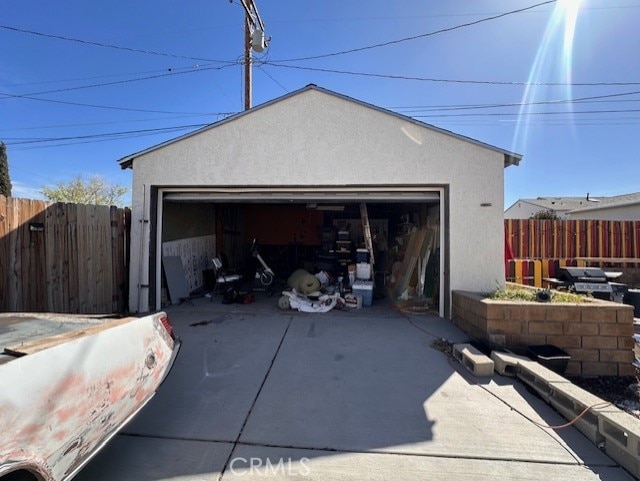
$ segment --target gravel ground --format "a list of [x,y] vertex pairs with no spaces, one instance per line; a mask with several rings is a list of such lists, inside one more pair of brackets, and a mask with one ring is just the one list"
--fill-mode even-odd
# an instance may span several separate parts
[[576,385],[607,401],[611,402],[621,409],[640,419],[640,369],[636,369],[636,377],[630,376],[617,377],[613,376],[605,376],[590,378],[571,378],[570,380]]

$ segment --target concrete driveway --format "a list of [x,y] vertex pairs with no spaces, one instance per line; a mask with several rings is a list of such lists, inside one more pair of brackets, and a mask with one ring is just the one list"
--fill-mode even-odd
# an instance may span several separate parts
[[437,317],[402,314],[390,306],[378,305],[355,312],[338,311],[323,315],[278,311],[275,298],[268,298],[251,305],[224,305],[204,299],[166,310],[184,344],[172,372],[152,402],[75,478],[82,481],[231,480],[235,479],[410,480],[420,479],[456,481],[557,479],[570,480],[633,480],[629,475],[573,428],[556,431],[541,428],[531,421],[557,426],[565,420],[515,380],[495,374],[491,380],[479,380],[432,346],[433,339],[444,338],[457,343],[468,338],[447,321]]

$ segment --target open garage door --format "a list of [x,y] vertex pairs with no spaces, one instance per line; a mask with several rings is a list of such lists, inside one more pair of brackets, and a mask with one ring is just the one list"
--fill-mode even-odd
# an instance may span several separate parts
[[[162,256],[189,255],[189,289],[194,292],[207,290],[207,264],[212,257],[221,257],[236,270],[251,270],[250,247],[253,239],[257,239],[261,254],[279,278],[286,279],[294,270],[303,269],[313,273],[325,271],[334,278],[347,277],[354,268],[359,279],[368,275],[366,263],[370,263],[370,281],[374,284],[377,300],[383,295],[391,302],[401,301],[421,305],[443,316],[448,316],[450,299],[447,276],[446,219],[446,187],[401,187],[233,188],[158,188],[155,243],[155,281],[152,286],[157,310],[167,301],[166,280],[162,275]],[[367,242],[367,225],[371,241]]]

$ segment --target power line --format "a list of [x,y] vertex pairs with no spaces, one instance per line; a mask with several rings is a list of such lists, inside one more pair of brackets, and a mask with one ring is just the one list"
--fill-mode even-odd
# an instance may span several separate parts
[[235,65],[235,63],[220,66],[200,68],[196,70],[183,71],[177,72],[169,72],[161,74],[117,81],[107,82],[96,84],[63,88],[37,92],[22,95],[18,94],[10,94],[0,92],[0,95],[4,95],[4,97],[0,97],[0,100],[11,98],[30,98],[29,96],[53,93],[57,93],[90,88],[119,85],[129,83],[166,77],[193,73],[202,71],[213,70],[221,70],[224,68]]
[[[501,12],[479,12],[475,13],[443,14],[417,15],[382,16],[368,17],[348,17],[311,19],[313,18],[294,19],[274,20],[270,22],[275,24],[282,23],[295,23],[338,22],[366,21],[377,20],[411,20],[429,18],[470,17],[474,17],[490,15],[495,15]],[[619,9],[640,8],[640,5],[615,5],[617,6],[597,7],[580,7],[581,12],[587,11]],[[541,12],[526,12],[529,13],[543,13]]]
[[640,112],[640,109],[611,109],[607,110],[594,110],[572,111],[571,112],[561,111],[533,112],[511,113],[464,113],[444,114],[422,115],[413,115],[412,118],[429,118],[450,117],[495,116],[516,116],[545,115],[566,115],[569,113],[572,115],[610,113],[635,113]]
[[[196,128],[201,128],[211,124],[203,123],[145,129],[142,129],[84,135],[80,136],[57,137],[35,138],[14,138],[6,144],[11,146],[18,145],[75,140],[81,140],[127,136],[135,134],[159,133]],[[593,114],[616,113],[639,113],[640,109],[608,109],[606,110],[586,110],[570,112],[556,111],[527,112],[519,113],[464,113],[421,115],[414,115],[413,118],[451,118],[474,117],[504,117],[517,116],[523,118],[540,115],[570,115]],[[618,119],[598,119],[601,120],[620,120]],[[572,118],[559,120],[569,120],[573,121]]]
[[80,136],[58,137],[27,139],[22,140],[16,139],[11,142],[6,142],[6,145],[19,145],[39,143],[50,142],[74,140],[81,140],[103,138],[112,137],[127,136],[131,134],[154,133],[161,133],[194,128],[201,128],[211,124],[190,124],[192,125],[187,125],[167,127],[148,129],[144,129],[125,131],[86,135]]
[[269,78],[275,83],[279,86],[287,93],[290,91],[285,87],[262,67],[263,66],[258,66],[259,69]]
[[385,42],[363,47],[356,48],[320,55],[296,58],[291,59],[277,60],[280,62],[290,62],[317,59],[342,55],[378,48],[414,40],[452,31],[463,28],[494,20],[533,9],[545,5],[555,3],[557,0],[549,0],[531,6],[487,17],[474,21],[465,23],[431,32],[426,33],[404,38]]
[[0,132],[22,131],[56,129],[78,127],[82,127],[102,125],[107,125],[133,123],[146,122],[150,122],[162,120],[169,120],[183,118],[210,116],[225,117],[234,114],[238,112],[213,112],[205,114],[183,115],[168,117],[160,117],[141,119],[123,120],[119,120],[100,122],[86,122],[74,124],[66,124],[50,125],[31,127],[14,128],[0,129]]
[[396,75],[341,70],[293,65],[287,65],[270,61],[266,61],[262,64],[275,67],[312,71],[345,75],[370,77],[397,80],[404,80],[439,83],[452,83],[482,85],[532,86],[627,86],[640,85],[640,82],[536,82],[514,81],[494,81],[434,78]]
[[544,101],[519,102],[515,103],[462,105],[421,106],[395,107],[390,107],[391,109],[406,112],[404,113],[430,111],[447,111],[464,110],[494,108],[511,107],[519,107],[535,105],[551,105],[582,104],[600,102],[608,103],[615,102],[635,102],[640,101],[640,99],[608,100],[601,100],[617,97],[635,95],[640,94],[640,91],[627,92],[595,96],[584,97],[572,99],[564,99]]
[[202,61],[220,63],[228,63],[228,61],[219,60],[200,57],[186,56],[155,51],[128,47],[75,38],[18,28],[0,24],[0,29],[3,29],[11,31],[49,38],[89,45],[138,53],[181,59]]
[[[201,65],[192,65],[188,67],[170,67],[159,70],[153,70],[141,72],[135,72],[115,74],[98,76],[69,79],[48,80],[35,82],[30,82],[11,84],[0,85],[0,88],[19,87],[32,85],[36,85],[60,83],[73,82],[102,79],[135,75],[142,75],[162,73],[183,70],[189,70],[202,67]],[[208,65],[204,65],[205,68]]]
[[91,104],[76,102],[58,100],[35,97],[24,95],[13,95],[0,92],[0,95],[3,95],[11,97],[17,97],[23,99],[68,105],[112,110],[125,111],[148,113],[170,114],[177,115],[201,115],[207,113],[199,112],[187,112],[167,111],[143,109],[130,108],[96,104]]

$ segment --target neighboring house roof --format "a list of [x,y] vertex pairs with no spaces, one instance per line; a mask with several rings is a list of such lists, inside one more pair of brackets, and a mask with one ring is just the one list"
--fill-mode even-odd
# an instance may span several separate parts
[[597,210],[618,207],[634,205],[640,205],[640,192],[634,193],[621,195],[602,198],[600,202],[592,203],[574,209],[570,212],[581,212]]
[[561,212],[569,211],[594,204],[599,204],[601,198],[589,198],[589,200],[585,197],[539,197],[535,199],[521,199],[516,202],[525,202],[540,207],[541,210],[563,211]]
[[549,210],[568,214],[580,212],[593,211],[603,209],[633,205],[640,205],[640,192],[635,193],[606,197],[592,197],[588,196],[582,197],[540,197],[533,199],[519,199],[513,205],[506,209],[507,212],[513,207],[522,202],[530,204],[540,208],[540,210]]
[[505,168],[511,165],[518,165],[522,157],[522,155],[505,150],[468,137],[463,136],[441,128],[425,123],[404,115],[370,104],[336,92],[319,87],[313,84],[310,84],[302,88],[252,108],[249,110],[236,114],[214,123],[179,137],[161,143],[139,152],[124,157],[118,161],[122,169],[131,168],[134,159],[148,153],[198,134],[251,113],[259,109],[265,108],[275,103],[300,94],[309,90],[315,90],[385,113],[426,128],[496,151],[500,153],[504,154],[504,166]]

